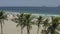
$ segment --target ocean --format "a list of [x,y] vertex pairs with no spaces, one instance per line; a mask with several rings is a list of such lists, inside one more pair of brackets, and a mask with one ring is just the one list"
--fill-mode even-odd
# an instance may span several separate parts
[[60,15],[60,7],[0,7],[0,10],[3,10],[11,12],[16,12],[25,13],[29,13],[42,14],[51,14]]

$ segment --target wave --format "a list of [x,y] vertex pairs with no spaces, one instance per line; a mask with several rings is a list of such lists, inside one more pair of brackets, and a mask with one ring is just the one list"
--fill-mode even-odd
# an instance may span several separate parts
[[[31,14],[37,16],[53,16],[60,17],[60,15],[52,14],[44,14],[40,13],[42,14],[30,13],[24,13],[27,14]],[[19,14],[21,13],[19,12],[12,12],[6,11],[6,13],[12,14],[16,14],[14,15]]]
[[31,15],[42,16],[51,16],[60,17],[60,15],[50,14],[33,14]]

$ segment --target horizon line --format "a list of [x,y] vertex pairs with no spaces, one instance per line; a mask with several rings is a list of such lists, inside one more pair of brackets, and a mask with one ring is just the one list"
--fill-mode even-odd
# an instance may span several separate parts
[[[48,6],[0,6],[0,7],[48,7]],[[56,6],[56,7],[60,7],[60,6]],[[50,7],[50,6],[49,6]],[[55,6],[54,6],[55,7]]]

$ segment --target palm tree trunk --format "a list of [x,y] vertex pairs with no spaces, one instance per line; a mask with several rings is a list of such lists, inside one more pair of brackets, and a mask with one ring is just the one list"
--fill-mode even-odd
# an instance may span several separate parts
[[1,24],[1,34],[3,34],[3,30],[2,21]]
[[30,34],[29,27],[28,25],[27,28],[27,34]]
[[39,27],[38,25],[37,34],[39,34]]
[[21,33],[22,34],[23,34],[23,31],[22,30],[23,30],[21,26]]

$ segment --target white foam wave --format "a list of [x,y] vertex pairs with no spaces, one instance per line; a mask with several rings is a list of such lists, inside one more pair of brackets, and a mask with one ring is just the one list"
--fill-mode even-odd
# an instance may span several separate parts
[[[32,15],[39,16],[53,16],[60,17],[60,15],[54,14],[39,14],[31,13]],[[24,13],[27,14],[29,13]]]
[[[60,15],[52,14],[37,14],[33,13],[32,15],[39,16],[51,16],[60,17]],[[19,14],[21,13],[17,12],[11,12],[7,11],[7,13],[12,14],[16,14],[14,15]],[[28,14],[27,12],[26,14]]]

